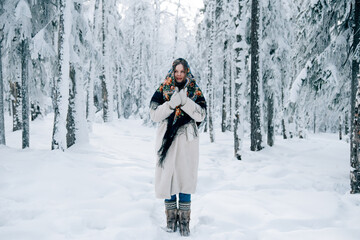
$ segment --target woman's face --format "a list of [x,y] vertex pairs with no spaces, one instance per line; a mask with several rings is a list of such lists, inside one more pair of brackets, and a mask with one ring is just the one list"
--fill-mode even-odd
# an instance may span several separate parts
[[174,74],[176,82],[180,83],[184,81],[186,75],[184,67],[182,64],[178,64],[175,68]]

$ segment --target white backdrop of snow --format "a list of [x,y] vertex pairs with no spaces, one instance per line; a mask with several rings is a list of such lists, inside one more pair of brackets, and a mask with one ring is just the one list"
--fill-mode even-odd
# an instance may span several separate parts
[[[155,160],[154,143],[156,129],[143,126],[139,120],[121,120],[103,124],[94,123],[89,143],[78,145],[64,152],[48,150],[51,142],[52,116],[48,115],[31,123],[31,144],[29,149],[21,150],[21,131],[11,132],[11,119],[6,117],[6,132],[8,147],[0,146],[0,239],[87,239],[184,239],[177,233],[164,232],[165,220],[163,201],[154,197],[154,174]],[[192,218],[190,223],[191,239],[222,239],[265,240],[342,239],[353,240],[358,239],[360,232],[358,225],[360,221],[359,195],[349,195],[349,145],[344,141],[339,141],[335,134],[310,135],[306,140],[294,139],[284,140],[277,136],[275,146],[258,152],[249,151],[249,140],[245,138],[242,156],[244,161],[238,161],[233,158],[233,144],[232,133],[222,133],[217,129],[217,143],[211,144],[207,135],[201,133],[199,176],[197,193],[192,195]]]

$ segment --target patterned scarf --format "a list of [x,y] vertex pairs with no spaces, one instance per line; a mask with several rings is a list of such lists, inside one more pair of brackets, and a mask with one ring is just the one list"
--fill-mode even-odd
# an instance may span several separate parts
[[[161,147],[158,151],[159,159],[158,165],[162,167],[168,150],[170,147],[174,139],[179,128],[184,125],[190,122],[193,119],[178,106],[174,111],[167,119],[167,129],[164,136]],[[172,96],[175,92],[175,87],[177,86],[174,75],[173,69],[171,69],[165,78],[165,80],[156,91],[152,97],[150,104],[151,109],[156,109],[160,105],[161,105],[165,102],[170,100]],[[206,102],[202,92],[196,82],[188,66],[188,71],[183,88],[187,89],[187,96],[201,107],[206,109]],[[201,121],[196,123],[200,125]]]

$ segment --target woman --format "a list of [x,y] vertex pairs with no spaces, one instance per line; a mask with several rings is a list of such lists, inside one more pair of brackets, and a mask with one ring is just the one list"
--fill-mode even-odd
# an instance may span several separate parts
[[[151,119],[156,122],[160,122],[157,132],[156,146],[156,150],[158,154],[158,160],[155,173],[155,187],[156,197],[165,199],[165,211],[167,219],[167,230],[175,232],[177,229],[177,223],[179,220],[180,234],[187,237],[190,233],[189,229],[190,213],[191,194],[195,192],[197,181],[197,177],[199,157],[199,145],[198,130],[197,126],[203,121],[206,115],[206,104],[205,99],[190,70],[188,63],[184,59],[180,58],[174,61],[171,69],[168,73],[164,81],[156,91],[151,99],[150,110]],[[179,194],[179,209],[177,206],[176,195]]]

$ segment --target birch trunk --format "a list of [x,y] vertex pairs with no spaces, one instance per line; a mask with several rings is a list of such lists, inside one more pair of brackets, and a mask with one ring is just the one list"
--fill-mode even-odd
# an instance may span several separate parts
[[244,40],[245,35],[244,28],[243,15],[244,10],[243,1],[239,0],[238,3],[238,12],[234,22],[236,29],[236,41],[234,45],[235,49],[235,68],[236,72],[235,81],[235,102],[234,133],[234,156],[239,160],[241,160],[241,154],[243,138],[243,106],[241,103],[241,97],[243,97],[243,90],[245,78],[245,48],[246,44]]
[[215,19],[214,21],[215,15],[215,11],[214,0],[212,0],[210,7],[210,17],[211,21],[210,32],[209,51],[208,60],[208,74],[207,78],[208,92],[208,127],[210,138],[210,142],[214,142],[215,140],[213,125],[213,83],[212,85],[213,79],[213,57],[215,30]]

